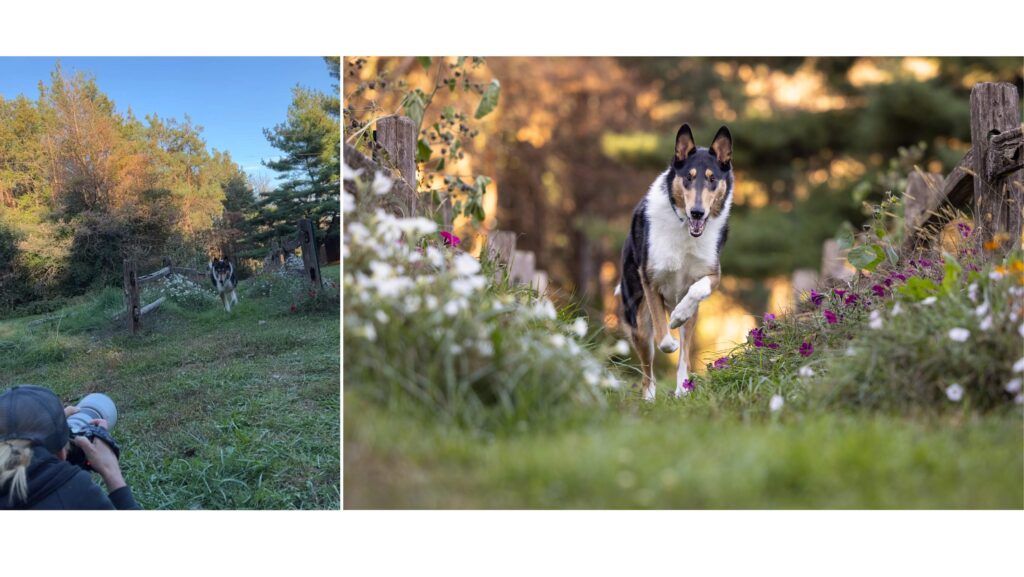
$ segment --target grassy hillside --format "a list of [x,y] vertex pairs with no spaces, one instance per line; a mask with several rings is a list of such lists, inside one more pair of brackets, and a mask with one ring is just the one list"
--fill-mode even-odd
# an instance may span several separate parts
[[[144,333],[137,337],[127,336],[123,321],[110,320],[122,306],[120,290],[110,289],[88,295],[54,314],[0,321],[0,388],[26,382],[50,387],[69,405],[89,392],[106,392],[117,402],[120,417],[113,434],[123,444],[122,463],[125,476],[143,507],[150,509],[238,508],[255,509],[334,509],[340,507],[338,350],[339,346],[338,301],[320,294],[312,299],[299,280],[267,276],[242,281],[239,306],[228,315],[211,294],[176,295],[143,321]],[[323,268],[323,276],[338,285],[338,267]],[[32,326],[32,320],[58,317]]]

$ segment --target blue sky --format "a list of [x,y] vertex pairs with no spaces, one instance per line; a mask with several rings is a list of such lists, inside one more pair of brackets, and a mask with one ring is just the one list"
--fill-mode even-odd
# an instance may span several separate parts
[[[285,121],[293,87],[297,85],[330,92],[335,81],[329,75],[323,59],[316,57],[66,57],[59,59],[66,74],[81,71],[94,77],[100,89],[114,101],[120,113],[130,108],[138,118],[155,113],[161,117],[182,120],[187,113],[194,123],[203,127],[203,135],[208,147],[230,152],[234,160],[251,174],[273,174],[259,164],[262,159],[276,158],[279,152],[268,144],[261,130]],[[36,100],[39,80],[47,83],[58,59],[53,57],[0,57],[0,95],[9,100],[21,94]]]

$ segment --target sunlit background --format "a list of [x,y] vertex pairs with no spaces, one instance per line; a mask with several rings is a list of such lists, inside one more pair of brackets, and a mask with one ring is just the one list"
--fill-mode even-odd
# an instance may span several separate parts
[[[480,132],[466,147],[463,160],[446,165],[442,173],[465,177],[481,174],[494,178],[484,197],[486,217],[481,225],[459,217],[454,228],[478,252],[489,230],[507,230],[519,233],[518,248],[535,252],[538,268],[548,272],[550,293],[582,302],[590,317],[613,335],[621,334],[613,292],[619,276],[619,256],[633,208],[671,157],[675,132],[682,121],[692,125],[699,145],[707,146],[720,124],[728,124],[734,137],[735,195],[728,242],[722,254],[722,287],[701,306],[693,366],[700,367],[741,341],[760,315],[785,313],[798,293],[792,281],[795,272],[816,273],[824,265],[822,246],[846,222],[858,227],[866,218],[863,205],[903,186],[906,174],[916,166],[926,171],[948,173],[969,147],[969,93],[975,82],[1008,81],[1022,88],[1022,61],[1017,58],[491,58],[469,72],[475,82],[501,81],[501,97],[496,111],[473,124]],[[400,95],[410,88],[434,89],[434,71],[415,58],[365,58],[359,68],[347,57],[343,73],[346,113],[365,119],[400,110]],[[443,89],[423,121],[448,104],[471,112],[480,96]],[[441,175],[420,168],[420,191],[441,188]]]

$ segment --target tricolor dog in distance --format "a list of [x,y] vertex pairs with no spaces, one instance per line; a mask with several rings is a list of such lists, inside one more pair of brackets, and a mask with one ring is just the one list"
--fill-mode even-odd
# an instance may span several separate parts
[[224,259],[217,259],[210,262],[209,266],[210,276],[214,287],[217,291],[220,298],[227,312],[231,311],[232,306],[237,304],[238,300],[236,292],[237,281],[233,265],[228,261]]
[[[657,392],[653,369],[654,345],[667,354],[678,350],[682,341],[676,379],[675,396],[687,394],[683,384],[688,378],[687,364],[691,349],[699,304],[718,286],[721,274],[719,256],[727,236],[733,186],[732,156],[733,146],[730,131],[724,125],[719,129],[708,148],[696,147],[689,124],[683,124],[677,132],[674,157],[669,168],[656,179],[634,210],[630,232],[623,247],[620,282],[617,291],[621,299],[623,320],[639,358],[642,375],[641,388],[643,400],[653,401]],[[671,330],[679,327],[679,340],[673,337]]]

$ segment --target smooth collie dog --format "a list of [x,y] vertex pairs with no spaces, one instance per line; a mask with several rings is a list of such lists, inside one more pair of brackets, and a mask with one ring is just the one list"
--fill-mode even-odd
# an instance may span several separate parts
[[[684,123],[677,132],[674,157],[670,167],[657,178],[634,210],[630,233],[623,246],[620,283],[617,289],[623,306],[623,319],[639,358],[642,375],[641,389],[643,400],[653,401],[657,391],[652,368],[655,342],[662,352],[671,353],[681,348],[674,392],[677,397],[687,394],[684,384],[688,378],[688,362],[699,304],[718,286],[721,274],[719,256],[728,232],[727,221],[732,202],[733,177],[732,164],[732,138],[727,126],[720,127],[709,148],[697,148],[689,125]],[[679,341],[669,331],[679,327]]]
[[210,261],[209,268],[211,280],[227,312],[230,312],[233,305],[237,305],[238,301],[236,290],[237,282],[233,266],[229,261],[222,259]]

